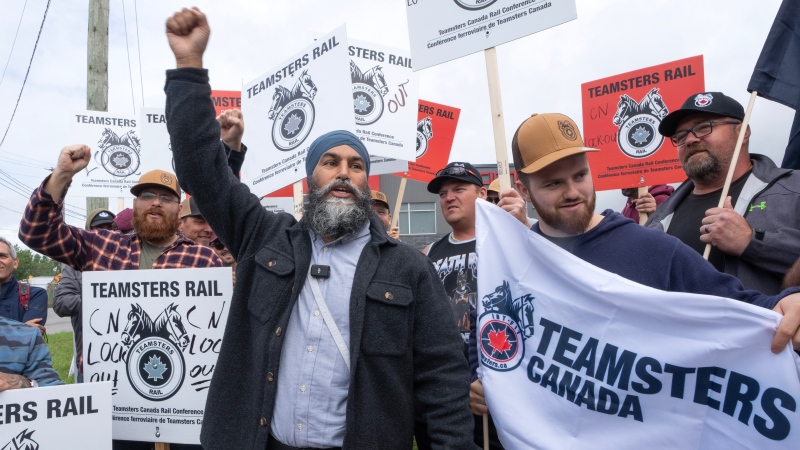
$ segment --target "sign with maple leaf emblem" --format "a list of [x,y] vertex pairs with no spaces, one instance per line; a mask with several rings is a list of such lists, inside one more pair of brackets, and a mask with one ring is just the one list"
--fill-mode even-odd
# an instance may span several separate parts
[[84,272],[83,279],[84,375],[88,383],[110,381],[113,405],[113,438],[134,441],[198,444],[207,393],[220,349],[232,292],[231,268],[198,268],[191,270],[176,269]]
[[483,366],[498,371],[507,371],[515,369],[520,363],[524,355],[524,339],[533,335],[533,298],[529,293],[514,300],[508,281],[504,281],[501,285],[496,287],[494,292],[483,296],[481,303],[483,307],[479,320],[480,326],[480,356]]
[[305,178],[305,158],[311,143],[322,134],[335,130],[345,130],[355,133],[355,123],[353,119],[353,106],[346,29],[344,24],[327,35],[319,38],[312,44],[243,86],[241,100],[243,113],[247,121],[247,143],[252,150],[248,153],[248,163],[242,168],[243,179],[256,195],[262,196]]

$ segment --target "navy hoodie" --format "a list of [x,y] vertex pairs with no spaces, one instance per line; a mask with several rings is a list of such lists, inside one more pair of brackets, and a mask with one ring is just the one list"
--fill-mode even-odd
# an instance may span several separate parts
[[[614,211],[606,210],[601,214],[605,217],[599,224],[587,232],[576,237],[567,250],[577,257],[598,267],[638,283],[665,291],[704,294],[734,299],[766,308],[771,309],[785,296],[800,291],[798,287],[790,288],[775,296],[768,296],[752,290],[745,290],[741,282],[731,275],[718,271],[699,254],[676,238],[661,231],[643,227]],[[475,381],[478,359],[475,329],[477,321],[473,310],[470,334],[469,358],[472,377],[470,381]],[[538,222],[531,229],[541,235]]]

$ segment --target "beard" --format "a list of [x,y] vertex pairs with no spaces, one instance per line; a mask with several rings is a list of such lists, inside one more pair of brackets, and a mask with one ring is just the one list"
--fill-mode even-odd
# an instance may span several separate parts
[[[711,181],[719,177],[725,170],[728,165],[728,161],[722,161],[719,157],[708,151],[707,147],[701,143],[698,143],[687,149],[687,156],[681,162],[687,177],[693,180],[706,181]],[[690,159],[693,154],[706,151],[706,158],[701,157]]]
[[[179,226],[178,214],[177,210],[174,214],[169,215],[161,208],[152,207],[145,209],[134,209],[132,224],[135,231],[144,241],[151,242],[160,242],[168,239],[172,236],[176,234]],[[160,220],[154,222],[147,219],[147,214],[157,214],[161,216]]]
[[[315,231],[319,235],[325,238],[334,239],[345,235],[354,233],[361,229],[373,213],[371,196],[368,184],[362,191],[348,180],[336,179],[321,188],[312,175],[309,181],[308,202],[305,206],[301,223]],[[328,196],[334,188],[348,186],[352,192],[352,198],[346,199]]]
[[[561,201],[551,209],[544,208],[540,205],[531,196],[531,201],[539,216],[540,220],[552,227],[570,236],[581,234],[585,232],[589,226],[593,218],[596,201],[596,194],[593,190],[590,200],[583,196],[577,199],[569,199]],[[573,212],[560,210],[561,205],[569,203],[573,203],[576,201],[583,201],[583,208]]]

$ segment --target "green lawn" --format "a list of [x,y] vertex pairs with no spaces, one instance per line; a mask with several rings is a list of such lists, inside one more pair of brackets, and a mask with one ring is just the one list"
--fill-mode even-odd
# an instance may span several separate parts
[[54,368],[59,373],[61,380],[68,384],[74,383],[74,377],[68,375],[73,353],[73,332],[62,332],[54,334],[48,334],[47,339],[47,344],[50,350]]

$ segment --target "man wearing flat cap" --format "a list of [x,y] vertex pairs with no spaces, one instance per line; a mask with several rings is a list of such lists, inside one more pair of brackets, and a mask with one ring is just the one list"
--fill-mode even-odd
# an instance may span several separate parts
[[[746,130],[738,161],[731,161],[744,116],[744,109],[740,103],[720,92],[704,92],[691,95],[680,108],[666,115],[658,130],[677,147],[678,156],[688,179],[679,186],[668,200],[659,206],[645,225],[668,232],[703,255],[707,243],[713,245],[708,260],[717,270],[736,276],[746,288],[772,295],[780,292],[782,278],[800,253],[800,216],[797,212],[800,207],[800,172],[776,167],[773,161],[764,155],[749,153],[750,127]],[[730,165],[734,167],[732,182],[724,206],[718,209],[721,193]]]
[[178,177],[222,242],[237,261],[236,284],[231,305],[227,327],[209,391],[200,441],[205,449],[285,449],[328,448],[404,450],[411,448],[415,416],[424,418],[435,449],[474,449],[470,438],[472,423],[468,407],[468,369],[445,293],[431,264],[421,253],[388,237],[383,225],[373,213],[368,179],[370,156],[360,139],[348,131],[331,131],[312,141],[305,160],[309,194],[301,222],[289,214],[265,212],[256,196],[228,170],[210,97],[209,77],[201,62],[210,32],[204,13],[186,9],[167,20],[167,34],[178,68],[167,72],[166,88],[168,125]]

